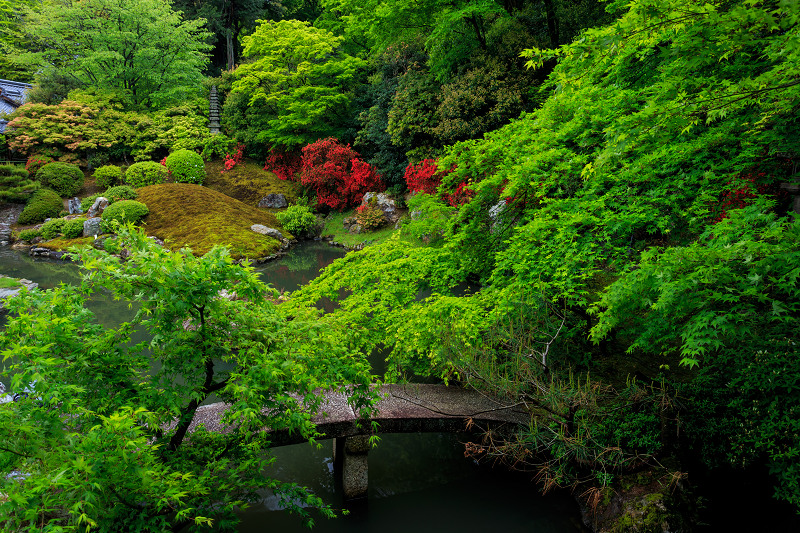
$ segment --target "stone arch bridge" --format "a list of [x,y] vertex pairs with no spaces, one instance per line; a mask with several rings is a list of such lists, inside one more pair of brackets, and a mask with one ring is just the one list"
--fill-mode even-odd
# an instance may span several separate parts
[[[413,385],[385,385],[380,388],[383,397],[376,406],[377,410],[372,419],[380,424],[379,433],[446,432],[463,432],[472,430],[504,427],[511,429],[530,422],[530,416],[522,406],[502,404],[495,399],[480,392],[452,386],[411,384]],[[321,413],[314,418],[319,432],[325,434],[321,439],[334,439],[334,462],[336,473],[341,479],[345,497],[349,499],[364,497],[367,493],[368,471],[369,429],[357,426],[358,417],[348,404],[343,394],[329,393],[325,398]],[[198,407],[191,429],[202,423],[209,431],[226,431],[220,420],[227,406],[221,403]],[[284,431],[279,431],[272,434],[273,447],[307,442],[301,436]]]

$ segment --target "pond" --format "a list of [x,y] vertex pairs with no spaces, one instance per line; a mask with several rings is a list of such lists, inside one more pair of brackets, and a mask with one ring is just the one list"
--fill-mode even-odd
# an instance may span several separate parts
[[[506,472],[500,467],[492,468],[464,458],[462,442],[468,437],[459,435],[428,433],[383,435],[378,446],[369,452],[369,496],[367,500],[346,504],[334,480],[332,456],[332,440],[322,441],[319,448],[306,444],[276,448],[272,451],[276,457],[274,477],[306,485],[336,509],[347,508],[350,514],[333,520],[319,518],[313,532],[427,532],[500,530],[505,533],[537,531],[545,533],[589,531],[582,525],[577,504],[568,494],[540,495],[529,476]],[[255,267],[261,278],[279,290],[293,291],[317,276],[321,269],[346,252],[318,241],[297,245],[283,259]],[[76,265],[59,261],[33,259],[25,254],[5,248],[0,250],[0,274],[30,279],[46,289],[65,283],[78,283],[81,273]],[[268,531],[294,532],[307,531],[298,518],[280,509],[274,499],[266,492],[262,501],[241,514],[242,523],[238,531],[245,533]],[[125,304],[99,295],[90,305],[103,323],[113,325],[130,319],[134,312]]]

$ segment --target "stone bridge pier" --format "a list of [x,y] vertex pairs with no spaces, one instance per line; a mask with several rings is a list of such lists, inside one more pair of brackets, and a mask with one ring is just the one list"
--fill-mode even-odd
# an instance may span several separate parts
[[341,485],[345,500],[353,500],[367,497],[368,485],[368,454],[370,446],[369,436],[363,435],[333,438],[334,475]]

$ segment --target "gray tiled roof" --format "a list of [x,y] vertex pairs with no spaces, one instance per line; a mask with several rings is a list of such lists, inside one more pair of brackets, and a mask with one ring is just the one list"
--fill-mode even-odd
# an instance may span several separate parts
[[28,84],[9,80],[0,79],[0,133],[3,132],[8,121],[2,117],[3,114],[10,113],[25,102],[26,98],[26,93],[32,86]]

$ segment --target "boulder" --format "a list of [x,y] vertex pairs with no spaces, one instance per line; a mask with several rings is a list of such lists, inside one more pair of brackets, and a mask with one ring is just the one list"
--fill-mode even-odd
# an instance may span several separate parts
[[88,211],[88,216],[91,218],[100,216],[104,210],[109,204],[109,200],[104,197],[98,197]]
[[285,196],[282,194],[276,194],[272,193],[261,199],[258,203],[256,207],[263,208],[275,208],[275,209],[288,207],[288,203]]
[[278,240],[285,240],[282,234],[279,230],[272,228],[259,224],[253,224],[250,229],[255,232],[259,234],[274,238]]
[[357,224],[353,224],[348,228],[348,232],[352,234],[359,234],[361,233],[363,229],[361,225],[356,223]]
[[102,219],[99,217],[93,217],[84,221],[84,225],[83,234],[84,237],[101,235],[103,233],[102,228]]
[[384,215],[389,223],[394,224],[400,219],[400,215],[397,210],[395,202],[391,197],[383,193],[368,192],[364,195],[361,206],[364,206],[373,203],[379,207],[383,211]]
[[80,198],[74,197],[68,200],[68,210],[69,214],[79,214],[83,213]]
[[345,217],[343,221],[343,228],[349,230],[351,226],[358,223],[357,218],[355,217]]

